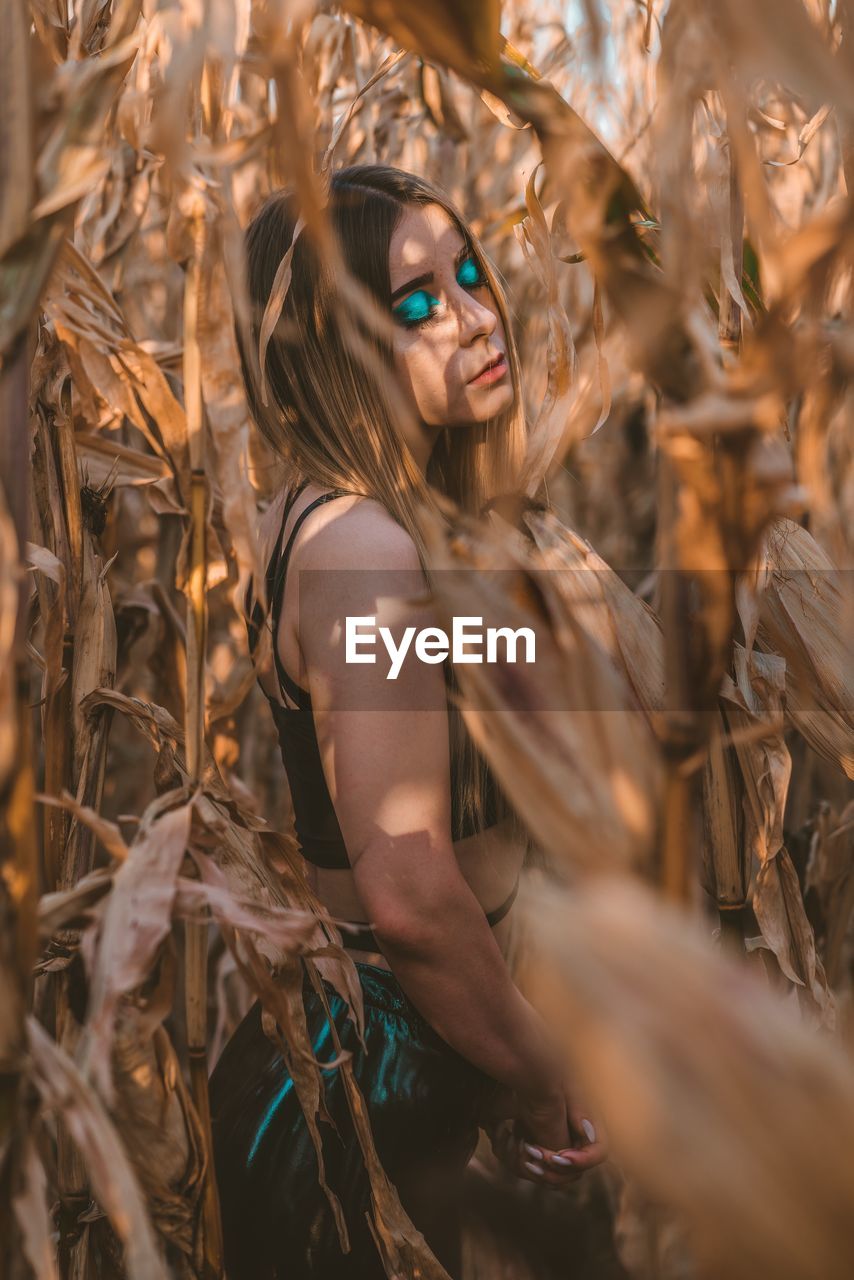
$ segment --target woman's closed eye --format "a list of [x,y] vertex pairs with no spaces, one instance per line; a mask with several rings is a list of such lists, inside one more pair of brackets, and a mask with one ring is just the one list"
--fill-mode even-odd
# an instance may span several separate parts
[[[406,329],[428,324],[438,316],[442,305],[439,300],[425,290],[421,289],[410,295],[393,310],[393,315]],[[480,288],[489,285],[474,256],[469,256],[460,265],[457,272],[457,282],[466,289]]]

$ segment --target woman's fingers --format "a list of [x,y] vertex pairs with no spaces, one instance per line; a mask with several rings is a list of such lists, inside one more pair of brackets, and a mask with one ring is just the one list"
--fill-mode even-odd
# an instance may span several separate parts
[[595,1142],[580,1148],[570,1148],[555,1154],[570,1160],[572,1167],[583,1172],[604,1162],[608,1157],[608,1151],[606,1145],[602,1142]]
[[[525,1163],[540,1169],[545,1173],[552,1175],[547,1181],[573,1181],[583,1173],[601,1163],[607,1158],[607,1150],[604,1143],[596,1142],[580,1148],[566,1148],[559,1151],[554,1151],[522,1141],[522,1158]],[[529,1173],[533,1174],[533,1169],[528,1169]]]
[[[602,1123],[598,1120],[594,1123],[586,1109],[572,1099],[567,1097],[567,1109],[572,1131],[581,1139],[578,1150],[588,1151],[594,1148],[598,1148],[600,1152],[607,1152],[607,1140]],[[598,1163],[607,1156],[602,1154],[593,1163]]]
[[530,1140],[529,1116],[514,1120],[506,1119],[498,1126],[493,1143],[493,1150],[503,1165],[517,1176],[538,1184],[561,1188],[575,1182],[586,1172],[606,1160],[608,1155],[606,1136],[601,1121],[591,1119],[589,1111],[578,1102],[571,1092],[567,1091],[565,1098],[566,1115],[572,1138],[577,1140],[577,1145],[553,1150],[540,1142]]
[[573,1154],[568,1150],[564,1152],[556,1152],[527,1142],[522,1140],[520,1144],[520,1159],[524,1173],[520,1176],[525,1176],[532,1180],[549,1185],[560,1186],[577,1180],[583,1171],[577,1164]]
[[555,1175],[555,1170],[560,1170],[561,1166],[557,1165],[553,1167],[544,1160],[545,1150],[528,1143],[515,1132],[512,1122],[504,1122],[493,1129],[491,1136],[493,1152],[502,1165],[517,1177],[541,1184],[557,1184],[558,1179]]
[[493,1129],[491,1135],[493,1152],[504,1166],[518,1177],[543,1185],[561,1188],[575,1182],[588,1170],[607,1159],[607,1147],[593,1130],[598,1140],[579,1147],[555,1150],[530,1142],[521,1136],[512,1121],[505,1120]]
[[583,1170],[568,1168],[557,1168],[546,1162],[532,1162],[524,1164],[525,1173],[521,1175],[540,1185],[547,1185],[555,1187],[564,1187],[576,1182],[583,1176]]

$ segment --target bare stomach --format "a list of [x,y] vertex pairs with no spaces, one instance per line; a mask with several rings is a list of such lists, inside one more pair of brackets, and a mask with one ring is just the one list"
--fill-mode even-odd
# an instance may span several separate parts
[[[491,912],[501,905],[512,891],[522,866],[526,847],[525,842],[512,835],[510,821],[503,821],[478,834],[456,842],[454,846],[461,873],[485,912]],[[308,879],[315,893],[335,920],[369,925],[355,888],[352,871],[321,868],[308,864]],[[493,934],[504,955],[509,943],[513,913],[512,907],[507,915],[493,927]],[[348,953],[354,961],[360,961],[389,969],[388,963],[380,953],[347,947]]]

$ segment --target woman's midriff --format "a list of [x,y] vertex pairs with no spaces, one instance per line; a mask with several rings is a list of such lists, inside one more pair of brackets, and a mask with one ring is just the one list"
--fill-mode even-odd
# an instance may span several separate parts
[[[526,844],[510,834],[510,823],[506,820],[474,836],[455,842],[454,847],[461,873],[485,912],[490,912],[502,904],[514,887],[524,859]],[[352,871],[320,868],[308,864],[308,877],[314,891],[334,919],[367,924],[355,887]],[[493,927],[492,932],[501,950],[505,952],[509,941],[513,907],[505,917]],[[348,947],[348,953],[354,961],[361,961],[390,968],[381,954]]]

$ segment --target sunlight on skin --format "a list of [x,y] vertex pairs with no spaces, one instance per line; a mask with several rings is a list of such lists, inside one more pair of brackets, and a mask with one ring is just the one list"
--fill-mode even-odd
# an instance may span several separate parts
[[390,272],[392,296],[403,286],[423,275],[432,274],[432,280],[417,284],[393,300],[393,314],[398,322],[393,354],[399,381],[422,424],[424,450],[416,460],[423,469],[435,442],[443,428],[483,422],[508,408],[514,398],[509,368],[495,381],[474,385],[470,382],[488,362],[506,353],[506,334],[489,286],[481,281],[477,259],[460,255],[466,244],[454,223],[440,206],[433,204],[406,208],[390,242]]

